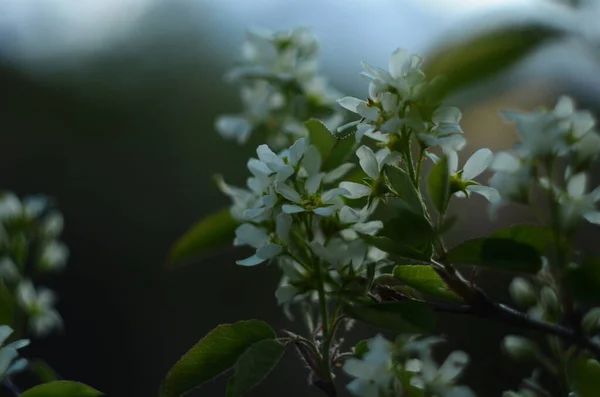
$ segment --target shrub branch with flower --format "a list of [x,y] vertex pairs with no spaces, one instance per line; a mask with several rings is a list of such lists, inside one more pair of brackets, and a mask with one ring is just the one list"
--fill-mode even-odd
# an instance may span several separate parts
[[[422,58],[399,49],[392,53],[387,70],[363,63],[362,77],[368,82],[368,93],[363,99],[341,96],[317,73],[317,42],[305,28],[282,33],[250,32],[239,64],[226,77],[239,87],[244,106],[242,114],[221,116],[215,126],[224,137],[244,144],[252,133],[264,136],[268,144],[259,146],[247,165],[249,177],[245,187],[230,186],[220,175],[216,179],[219,189],[233,201],[230,211],[207,219],[174,247],[173,258],[187,257],[194,240],[235,224],[234,246],[250,246],[251,254],[236,263],[246,267],[274,264],[283,275],[274,295],[288,319],[301,318],[304,330],[284,330],[278,335],[265,323],[256,319],[221,325],[205,336],[173,366],[162,384],[163,396],[178,397],[225,371],[234,369],[227,385],[227,396],[241,396],[261,382],[277,363],[286,348],[293,348],[306,366],[311,384],[330,397],[338,395],[340,370],[352,378],[346,387],[357,397],[417,396],[442,397],[468,397],[476,394],[458,378],[470,359],[465,352],[454,351],[438,366],[431,351],[444,339],[431,335],[436,312],[460,313],[498,321],[544,335],[547,347],[521,336],[507,335],[502,346],[513,359],[529,361],[535,369],[517,391],[506,391],[504,397],[550,396],[539,376],[548,370],[572,396],[591,397],[600,371],[600,308],[591,308],[600,298],[600,258],[584,253],[574,245],[574,235],[583,222],[600,223],[600,214],[594,205],[600,200],[600,187],[588,187],[589,171],[600,150],[600,138],[590,112],[576,110],[572,99],[562,96],[553,110],[540,109],[530,113],[504,112],[503,117],[515,126],[520,141],[512,150],[495,153],[483,147],[463,161],[466,140],[460,125],[460,109],[442,104],[445,78],[424,75]],[[478,200],[478,195],[488,202],[492,218],[506,203],[527,206],[537,218],[537,223],[518,224],[448,248],[443,239],[455,222],[446,212],[455,200]],[[493,300],[473,279],[465,276],[457,264],[522,273],[509,286],[517,308]],[[353,345],[346,340],[346,332],[356,321],[397,333],[398,337],[390,342],[380,334]],[[343,108],[356,115],[343,126]]]

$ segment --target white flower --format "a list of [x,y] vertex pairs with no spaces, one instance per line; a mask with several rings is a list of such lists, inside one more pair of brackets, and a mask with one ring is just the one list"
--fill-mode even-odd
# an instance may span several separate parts
[[286,257],[284,257],[279,260],[279,265],[283,273],[283,276],[275,293],[279,305],[288,305],[298,293],[298,289],[292,284],[301,280],[305,277],[305,270],[296,262]]
[[44,336],[56,329],[60,329],[64,326],[62,319],[58,312],[53,307],[56,300],[55,294],[48,289],[42,288],[36,291],[31,281],[27,280],[19,283],[16,289],[16,295],[17,301],[23,310],[27,312],[29,325],[33,333],[38,336]]
[[292,219],[290,215],[285,213],[280,213],[276,218],[276,234],[272,237],[263,229],[247,223],[240,225],[236,230],[236,237],[234,241],[234,245],[249,245],[256,249],[255,254],[245,259],[236,261],[237,265],[248,266],[254,266],[279,255],[284,251],[284,245],[288,243],[290,229],[292,224]]
[[600,200],[600,187],[598,187],[588,194],[585,193],[587,182],[587,175],[583,172],[570,177],[567,186],[567,194],[562,196],[559,200],[560,206],[560,215],[563,225],[567,228],[572,228],[582,217],[593,224],[600,224],[600,212],[596,210],[595,204]]
[[310,242],[309,245],[314,253],[321,259],[332,266],[339,271],[343,271],[348,266],[352,266],[353,270],[358,270],[363,264],[365,260],[367,252],[367,246],[361,239],[357,239],[347,242],[339,238],[332,238],[325,247],[321,242],[314,241]]
[[23,207],[20,201],[17,196],[9,192],[0,193],[0,220],[4,220],[13,218],[20,215],[23,211]]
[[533,182],[531,167],[515,153],[509,152],[499,152],[495,154],[494,159],[490,167],[495,172],[489,181],[490,186],[496,189],[504,201],[509,201],[521,203],[527,203],[529,200],[528,196]]
[[567,146],[566,140],[568,131],[568,127],[557,120],[553,113],[546,113],[538,111],[527,113],[520,113],[508,111],[501,112],[507,120],[515,123],[518,132],[521,139],[520,146],[526,158],[538,159],[542,159],[559,153],[565,150]]
[[9,257],[3,257],[0,261],[0,280],[5,280],[11,283],[17,282],[21,278],[20,273],[16,265],[13,260]]
[[50,237],[56,238],[62,233],[64,226],[64,220],[63,215],[57,211],[53,211],[46,215],[41,224],[41,228],[42,232],[45,236]]
[[21,359],[17,359],[19,355],[18,350],[28,345],[29,345],[29,340],[21,339],[6,345],[3,344],[6,340],[13,332],[12,328],[6,325],[0,325],[0,381],[5,377],[10,376],[24,369],[27,365],[27,360],[22,358]]
[[455,194],[458,197],[464,197],[470,193],[475,193],[484,197],[489,201],[493,203],[499,201],[500,197],[497,190],[491,187],[483,186],[476,183],[473,180],[487,169],[493,160],[493,154],[487,147],[474,152],[466,162],[462,170],[458,171],[458,154],[454,151],[447,151],[449,171],[454,184],[458,190]]
[[67,246],[63,243],[53,240],[43,246],[41,255],[40,260],[40,265],[43,269],[52,270],[62,270],[66,265],[67,260],[69,256],[69,250]]
[[351,358],[345,361],[343,368],[346,373],[356,378],[346,386],[352,394],[361,397],[378,397],[388,391],[394,378],[392,356],[393,344],[380,335],[378,335],[368,341],[369,350],[362,359]]
[[440,146],[444,149],[458,151],[462,149],[467,142],[463,136],[463,131],[459,124],[462,117],[460,110],[455,107],[439,107],[434,113],[432,117],[433,126],[430,131],[419,133],[418,137],[422,144],[428,147]]
[[382,176],[382,172],[385,165],[396,163],[399,159],[399,154],[388,149],[384,148],[375,153],[368,147],[363,145],[357,149],[356,154],[359,159],[360,166],[370,179],[371,184],[367,185],[351,182],[344,182],[340,183],[340,187],[349,191],[345,196],[349,198],[355,199],[368,196],[374,193],[380,193],[376,190],[380,187],[380,180]]

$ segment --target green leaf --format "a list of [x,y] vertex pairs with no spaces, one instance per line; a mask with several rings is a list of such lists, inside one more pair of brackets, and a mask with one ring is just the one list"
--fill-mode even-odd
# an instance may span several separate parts
[[81,383],[70,381],[56,381],[48,383],[42,384],[27,390],[21,394],[21,397],[93,397],[105,395],[105,394]]
[[423,214],[423,209],[424,211],[422,200],[411,180],[408,174],[398,167],[392,166],[385,166],[385,173],[393,190],[409,207],[412,211],[418,214]]
[[553,236],[552,232],[549,228],[542,226],[530,224],[519,224],[495,231],[490,237],[503,238],[509,238],[517,242],[529,245],[538,251],[540,255],[544,253],[549,245],[553,240]]
[[447,156],[443,156],[437,164],[435,164],[429,174],[428,181],[428,192],[433,204],[440,214],[444,214],[446,210],[450,194],[450,177]]
[[182,236],[173,246],[169,256],[169,263],[172,264],[190,261],[197,258],[203,254],[221,247],[233,240],[236,227],[238,226],[238,222],[231,216],[229,209],[224,209],[203,219],[197,223]]
[[479,238],[466,241],[450,250],[447,254],[445,258],[448,262],[498,269],[536,274],[541,268],[542,264],[540,253],[531,245],[519,242],[509,238],[502,238],[490,237],[488,238]]
[[359,306],[346,306],[345,309],[346,314],[353,318],[376,327],[396,332],[417,333],[426,333],[432,331],[434,324],[434,313],[426,303],[408,300],[395,302],[374,304]]
[[333,133],[321,122],[315,119],[311,119],[304,123],[309,132],[310,143],[318,149],[322,159],[322,171],[329,171],[337,167],[345,162],[352,151],[355,143],[353,137],[342,139],[335,137]]
[[354,347],[354,353],[358,358],[362,359],[369,351],[368,340],[361,340],[361,341],[357,343]]
[[597,397],[600,389],[600,365],[598,361],[591,359],[579,358],[572,361],[569,366],[569,376],[572,390],[577,393],[577,397]]
[[437,235],[429,222],[422,213],[416,213],[409,208],[403,201],[393,199],[388,201],[393,213],[393,217],[385,221],[383,229],[379,232],[379,236],[390,238],[397,244],[401,245],[418,247],[419,251],[424,251],[422,246],[430,245]]
[[447,95],[494,76],[516,64],[548,40],[556,38],[565,33],[557,28],[539,23],[534,23],[523,26],[506,26],[485,32],[467,40],[451,45],[446,45],[427,56],[423,69],[428,78],[443,76],[444,80],[436,89],[436,98],[441,99]]
[[59,379],[59,377],[55,371],[51,368],[49,364],[44,361],[40,359],[29,360],[29,364],[28,366],[30,371],[37,375],[42,383],[47,383],[55,381]]
[[361,238],[367,243],[385,252],[397,255],[401,257],[421,261],[429,261],[431,255],[414,247],[399,244],[390,238],[379,236],[374,236],[358,233]]
[[172,368],[165,378],[162,388],[162,395],[166,397],[178,397],[183,395],[207,381],[219,375],[233,366],[239,357],[252,345],[263,340],[275,338],[275,332],[265,323],[258,320],[249,320],[219,326],[210,332],[185,354]]
[[234,372],[227,385],[227,397],[240,397],[262,382],[279,361],[283,354],[285,349],[284,345],[272,339],[266,339],[256,343],[250,347],[240,356],[235,365]]
[[461,300],[461,298],[449,288],[436,271],[430,266],[401,265],[395,267],[393,271],[393,275],[396,279],[400,280],[409,286],[420,292],[439,298],[446,298]]
[[2,280],[0,280],[0,324],[9,325],[13,324],[15,308],[15,304],[14,299],[9,290]]

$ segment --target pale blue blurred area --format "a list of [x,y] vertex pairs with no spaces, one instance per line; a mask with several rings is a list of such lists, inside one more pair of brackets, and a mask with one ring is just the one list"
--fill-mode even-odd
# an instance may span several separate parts
[[[600,10],[599,1],[583,1],[585,7],[578,11],[568,10],[559,0],[407,0],[402,2],[390,0],[367,1],[277,0],[244,1],[238,0],[80,0],[76,2],[65,0],[0,0],[0,54],[27,69],[44,71],[76,65],[88,59],[121,52],[131,53],[144,43],[164,37],[176,38],[172,45],[185,57],[199,57],[213,65],[227,65],[232,63],[243,40],[245,30],[250,27],[262,27],[274,30],[283,30],[306,25],[320,38],[322,45],[322,65],[324,74],[330,76],[334,84],[356,88],[360,82],[356,77],[362,60],[385,67],[390,52],[399,47],[421,54],[450,38],[459,38],[500,22],[518,22],[534,19],[545,19],[576,26],[580,33],[596,40],[600,37],[600,29],[596,21]],[[598,69],[576,50],[571,49],[565,55],[552,58],[563,62],[546,62],[547,58],[535,63],[536,73],[567,75],[578,80],[591,77]],[[573,67],[586,67],[586,73],[573,73]],[[197,43],[190,47],[185,41]],[[186,38],[178,43],[177,38]]]

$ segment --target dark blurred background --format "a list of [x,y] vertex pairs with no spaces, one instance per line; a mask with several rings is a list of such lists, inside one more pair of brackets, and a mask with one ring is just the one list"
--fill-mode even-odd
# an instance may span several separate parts
[[[36,341],[28,352],[45,358],[63,378],[82,381],[114,396],[154,396],[169,367],[194,343],[217,324],[258,317],[278,327],[300,330],[300,325],[288,323],[273,299],[279,273],[272,267],[240,268],[233,261],[245,253],[228,249],[210,255],[192,265],[170,270],[165,264],[170,245],[198,219],[228,204],[214,186],[210,176],[219,171],[230,181],[241,185],[247,176],[245,163],[259,141],[241,147],[221,139],[212,127],[216,115],[241,109],[236,91],[220,78],[237,56],[247,27],[286,29],[302,26],[311,27],[322,42],[322,70],[342,93],[365,97],[366,85],[359,77],[361,59],[385,67],[390,53],[398,47],[424,55],[444,37],[467,35],[491,23],[541,18],[575,21],[590,38],[600,37],[596,22],[600,13],[594,2],[579,5],[585,9],[574,10],[556,1],[344,1],[183,1],[139,0],[84,1],[0,0],[0,187],[22,195],[44,193],[56,198],[67,222],[64,237],[72,252],[66,273],[47,281],[60,295],[59,309],[66,322],[65,334]],[[463,126],[470,141],[467,153],[485,145],[494,150],[510,147],[515,135],[496,115],[499,109],[552,105],[559,93],[573,94],[580,106],[598,110],[600,90],[600,64],[597,53],[566,39],[538,50],[509,72],[451,99],[465,111]],[[503,389],[516,388],[520,377],[529,375],[527,367],[519,368],[499,352],[500,339],[511,329],[496,323],[442,315],[437,328],[451,340],[440,353],[455,349],[467,350],[473,362],[464,378],[481,396],[498,396]],[[305,383],[306,372],[290,351],[283,363],[252,396],[296,396],[319,394]],[[476,236],[527,215],[514,209],[505,210],[497,222],[488,222],[484,203],[476,199],[454,210],[462,214],[455,240]],[[480,281],[496,298],[506,301],[509,275],[480,275]],[[219,379],[191,395],[224,395],[225,379]]]

